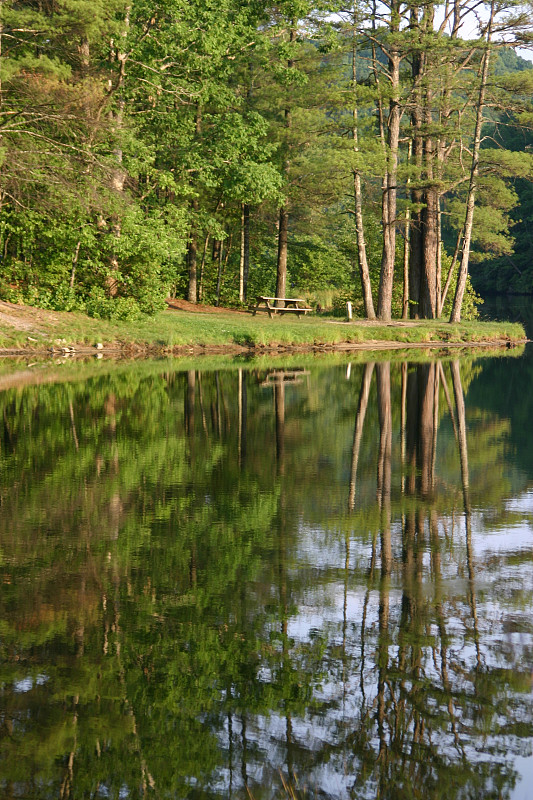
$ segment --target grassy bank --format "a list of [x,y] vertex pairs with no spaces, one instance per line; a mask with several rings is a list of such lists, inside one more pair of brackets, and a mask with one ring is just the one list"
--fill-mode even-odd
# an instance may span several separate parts
[[266,350],[289,347],[300,348],[366,346],[397,346],[439,344],[519,343],[526,339],[523,327],[516,323],[469,322],[453,325],[440,321],[373,323],[365,321],[345,322],[341,320],[315,317],[296,319],[287,317],[273,318],[229,311],[207,312],[197,311],[165,310],[154,317],[132,322],[114,322],[92,319],[81,314],[52,312],[0,303],[0,348],[12,351],[46,351],[71,347],[78,349],[91,348],[101,344],[107,349],[155,352],[226,349],[230,350],[247,349]]

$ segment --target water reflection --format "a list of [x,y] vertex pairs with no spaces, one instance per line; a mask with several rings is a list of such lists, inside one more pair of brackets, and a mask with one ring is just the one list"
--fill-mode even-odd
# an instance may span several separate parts
[[[510,798],[530,751],[532,644],[532,477],[510,451],[514,424],[484,404],[495,362],[450,360],[408,364],[397,362],[234,369],[180,372],[169,366],[123,369],[91,380],[8,391],[0,395],[0,465],[1,693],[0,786],[5,797],[277,797],[289,794],[337,798]],[[497,370],[517,369],[510,359],[500,360]]]

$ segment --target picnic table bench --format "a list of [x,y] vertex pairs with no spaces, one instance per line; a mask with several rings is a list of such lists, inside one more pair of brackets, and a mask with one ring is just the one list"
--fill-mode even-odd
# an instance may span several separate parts
[[[308,307],[305,300],[301,298],[283,298],[263,296],[258,296],[256,304],[252,311],[253,315],[260,311],[267,311],[271,319],[273,314],[296,313],[299,319],[301,314],[305,314],[313,310]],[[284,306],[276,305],[279,303],[284,303]]]
[[292,384],[294,385],[302,383],[304,377],[310,375],[310,371],[302,369],[288,370],[274,370],[268,371],[264,380],[260,382],[260,387],[266,387],[284,384]]

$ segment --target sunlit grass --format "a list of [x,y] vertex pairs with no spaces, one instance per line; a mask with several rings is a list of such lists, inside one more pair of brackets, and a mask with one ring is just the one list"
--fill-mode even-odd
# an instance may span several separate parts
[[81,314],[53,312],[37,318],[30,329],[16,330],[0,323],[0,347],[7,348],[42,349],[78,345],[92,346],[99,342],[107,346],[148,348],[166,350],[178,347],[242,346],[256,349],[292,346],[332,346],[344,343],[378,343],[421,344],[434,342],[453,343],[500,341],[524,341],[525,335],[523,327],[519,323],[485,322],[468,322],[450,325],[442,320],[387,324],[362,321],[344,322],[338,319],[308,316],[297,319],[288,316],[271,318],[233,312],[209,313],[166,310],[153,317],[148,317],[132,322],[114,322],[92,319]]

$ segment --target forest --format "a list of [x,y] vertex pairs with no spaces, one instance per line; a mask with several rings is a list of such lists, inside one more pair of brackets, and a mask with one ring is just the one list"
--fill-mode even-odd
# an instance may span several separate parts
[[517,53],[533,42],[531,9],[512,0],[429,0],[283,0],[275,4],[254,0],[0,0],[0,299],[114,319],[130,319],[162,309],[168,296],[217,305],[243,306],[257,294],[305,296],[317,309],[340,309],[351,299],[358,314],[372,319],[449,317],[453,322],[475,314],[476,292],[532,292],[533,68]]

